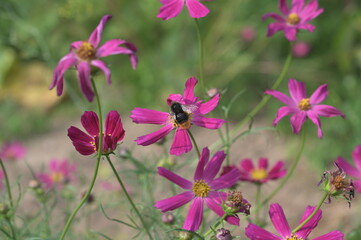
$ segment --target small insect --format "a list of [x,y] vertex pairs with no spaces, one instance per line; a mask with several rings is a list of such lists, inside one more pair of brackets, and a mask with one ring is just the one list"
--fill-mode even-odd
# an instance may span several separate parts
[[177,125],[184,129],[188,129],[191,125],[190,118],[191,113],[198,107],[191,105],[183,105],[178,102],[172,102],[170,108],[171,108],[171,112],[174,117],[174,120]]

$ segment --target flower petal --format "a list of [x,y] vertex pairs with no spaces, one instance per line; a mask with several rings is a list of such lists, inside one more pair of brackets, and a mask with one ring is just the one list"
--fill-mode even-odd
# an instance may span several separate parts
[[288,86],[290,95],[296,104],[298,104],[302,99],[307,98],[306,92],[306,88],[304,82],[298,82],[297,80],[293,79],[289,79]]
[[115,138],[117,142],[119,141],[124,137],[125,131],[124,131],[120,115],[117,111],[110,111],[107,115],[105,125],[105,135],[109,135],[114,138]]
[[89,44],[90,43],[96,48],[98,47],[100,40],[101,42],[101,38],[103,30],[103,29],[105,25],[112,17],[111,15],[106,15],[104,16],[103,16],[95,30],[93,31],[88,40]]
[[268,159],[266,158],[260,157],[262,158],[259,158],[258,164],[258,168],[268,169]]
[[110,85],[111,83],[111,72],[104,62],[99,60],[92,60],[91,62],[91,66],[92,65],[98,68],[104,72],[107,84]]
[[189,103],[193,103],[197,101],[198,98],[194,96],[194,90],[195,86],[198,82],[198,80],[194,77],[190,77],[192,78],[187,79],[185,86],[184,92],[184,96],[183,97],[187,105],[187,101],[189,101]]
[[318,132],[318,137],[321,138],[323,137],[323,133],[321,127],[321,123],[319,118],[317,114],[318,113],[312,110],[308,110],[310,111],[307,111],[307,117],[317,126]]
[[236,169],[233,169],[229,172],[214,180],[210,183],[210,186],[212,190],[217,190],[227,188],[229,188],[233,186],[237,183],[240,173],[238,169],[234,168]]
[[79,153],[83,155],[88,155],[92,154],[96,151],[95,146],[90,143],[95,141],[94,140],[94,139],[79,129],[75,127],[71,126],[68,130],[68,136],[72,141],[73,146],[74,146]]
[[81,121],[82,125],[87,132],[94,137],[99,135],[100,130],[99,129],[99,121],[98,117],[96,113],[92,111],[85,111],[83,115],[81,117]]
[[189,13],[192,18],[199,18],[204,17],[209,14],[209,9],[207,8],[197,0],[186,0],[186,5],[188,9]]
[[281,178],[286,175],[287,171],[287,170],[282,168],[284,168],[284,162],[282,161],[278,161],[269,172],[268,175],[268,179],[277,179]]
[[316,28],[314,25],[310,24],[300,24],[296,27],[299,29],[303,29],[308,31],[313,32]]
[[170,150],[170,154],[172,155],[176,155],[178,156],[184,153],[188,152],[192,150],[192,143],[188,134],[187,130],[183,129],[179,127],[176,131],[175,134]]
[[272,96],[283,103],[291,107],[295,107],[296,105],[296,103],[288,96],[281,92],[274,90],[266,90],[264,93]]
[[81,45],[85,42],[83,41],[74,41],[76,42],[72,42],[70,46],[70,51],[74,50],[72,49],[77,49],[81,46],[83,46]]
[[305,111],[301,111],[291,116],[290,120],[293,132],[296,134],[298,134],[300,131],[302,126],[306,119],[306,113]]
[[361,193],[361,180],[357,180],[353,181],[353,184],[357,192]]
[[276,126],[281,119],[286,116],[292,114],[294,114],[300,111],[296,108],[295,107],[283,106],[284,107],[280,107],[277,112],[276,115],[275,119],[273,121],[273,126]]
[[170,106],[172,102],[178,102],[182,104],[186,104],[184,100],[182,95],[180,94],[170,94],[167,99],[167,103],[169,107]]
[[[220,192],[213,192],[215,191],[211,192],[210,193],[208,197],[204,199],[207,206],[209,208],[219,216],[222,217],[224,214],[225,213],[223,209],[222,208],[222,202],[225,198],[225,196],[223,200],[220,196],[221,195],[225,195]],[[239,226],[239,218],[238,218],[234,216],[229,216],[225,219],[229,224]]]
[[267,37],[269,37],[273,36],[276,32],[284,30],[287,26],[285,22],[274,22],[276,23],[272,23],[268,25],[267,30]]
[[189,231],[197,231],[199,228],[202,222],[203,214],[203,199],[198,197],[196,197],[191,204],[183,226],[183,229],[185,229]]
[[361,145],[357,145],[352,153],[352,157],[354,162],[360,173],[361,173]]
[[246,236],[251,240],[281,240],[283,239],[269,232],[258,226],[254,224],[250,224],[246,227],[245,232]]
[[226,156],[225,152],[223,151],[218,151],[212,158],[208,163],[204,171],[203,179],[208,182],[211,182],[217,174],[218,173],[223,162]]
[[174,183],[184,189],[192,189],[193,183],[186,179],[172,172],[167,169],[162,167],[158,167],[158,173],[159,175],[164,177],[170,181]]
[[167,124],[160,129],[155,132],[142,136],[138,137],[135,141],[138,145],[147,146],[156,142],[163,138],[173,130],[173,128],[172,124]]
[[113,39],[106,42],[97,50],[97,54],[96,54],[98,58],[103,57],[110,56],[108,55],[125,54],[133,54],[133,51],[125,47],[120,46],[118,45],[125,44],[126,42],[126,41],[119,39]]
[[291,233],[291,230],[285,216],[282,208],[279,204],[275,203],[270,205],[269,214],[271,220],[275,228],[280,235],[284,238],[290,237]]
[[89,101],[91,102],[93,100],[94,96],[94,94],[91,86],[90,73],[90,69],[91,71],[89,64],[86,62],[81,62],[77,65],[78,71],[78,75],[80,86],[81,89],[88,100]]
[[327,98],[328,94],[328,85],[326,84],[324,84],[322,85],[316,89],[316,91],[311,95],[310,100],[310,104],[318,104],[325,100]]
[[289,13],[289,8],[288,8],[286,0],[280,0],[279,3],[279,8],[282,13],[286,15],[290,14]]
[[263,14],[262,19],[263,21],[267,19],[268,18],[272,18],[279,22],[285,22],[285,19],[281,16],[279,14],[273,13],[269,13],[264,15]]
[[194,196],[193,192],[189,191],[187,191],[169,198],[164,199],[156,202],[156,203],[154,206],[164,212],[170,211],[178,208],[186,204],[191,201],[194,197]]
[[159,18],[164,19],[162,20],[167,20],[174,17],[178,16],[182,9],[184,5],[184,1],[182,0],[174,0],[166,4],[161,7],[157,16]]
[[210,112],[218,105],[220,97],[220,94],[218,94],[215,96],[207,102],[201,104],[199,108],[199,110],[200,114],[204,115]]
[[202,178],[203,176],[204,168],[205,166],[208,162],[210,154],[208,147],[204,147],[202,151],[199,162],[198,162],[196,170],[194,176],[194,181],[196,181]]
[[[318,223],[322,217],[322,211],[320,210],[318,210],[314,216],[300,229],[295,233],[298,237],[305,239],[307,238],[314,228],[316,228]],[[300,224],[305,220],[312,214],[315,209],[315,207],[309,206],[308,205],[299,223]]]
[[191,122],[196,125],[202,127],[210,129],[217,129],[221,127],[226,121],[222,119],[212,118],[208,118],[201,116],[195,116],[195,117],[191,119]]
[[57,86],[57,94],[59,97],[62,93],[63,89],[63,77],[66,70],[77,63],[78,60],[77,59],[73,53],[68,53],[70,54],[65,55],[59,62],[56,68],[55,69],[52,82],[50,86],[49,85],[49,89],[51,89],[55,87],[56,84]]
[[248,172],[252,171],[254,168],[254,167],[253,163],[251,159],[247,158],[248,159],[244,159],[240,161],[241,170],[242,168]]
[[338,231],[334,231],[330,232],[321,236],[314,238],[312,239],[315,240],[344,240],[344,234],[342,232]]
[[162,112],[150,109],[138,108],[134,108],[131,112],[130,118],[136,123],[139,124],[139,123],[144,124],[156,124],[161,125],[166,124],[169,120],[169,113],[165,112]]
[[359,171],[353,166],[344,159],[342,157],[338,157],[336,161],[336,162],[340,168],[342,168],[344,172],[348,175],[353,176],[351,177],[361,178],[361,171]]
[[289,28],[285,28],[284,31],[285,37],[290,41],[295,41],[296,39],[297,29],[294,27],[287,27]]
[[340,116],[344,118],[345,116],[342,112],[335,108],[335,107],[327,105],[316,105],[312,107],[312,110],[318,114],[319,115],[325,117],[331,117]]

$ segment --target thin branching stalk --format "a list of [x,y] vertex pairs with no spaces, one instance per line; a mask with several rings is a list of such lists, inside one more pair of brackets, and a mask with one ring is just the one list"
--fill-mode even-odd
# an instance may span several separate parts
[[197,153],[199,159],[200,157],[200,151],[194,137],[189,129],[187,130],[192,141],[194,146],[195,146]]
[[226,212],[219,220],[218,218],[218,221],[212,226],[210,230],[209,230],[204,234],[204,238],[206,237],[214,231],[214,229],[215,229],[225,220],[228,215]]
[[3,171],[5,180],[6,188],[8,195],[10,203],[10,206],[13,211],[14,203],[13,205],[13,200],[11,191],[10,184],[7,172],[5,167],[1,158],[0,159],[0,163],[2,170]]

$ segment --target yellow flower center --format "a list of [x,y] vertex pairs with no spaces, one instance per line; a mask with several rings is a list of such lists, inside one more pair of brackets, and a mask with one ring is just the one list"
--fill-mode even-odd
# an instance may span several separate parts
[[81,59],[83,61],[89,61],[95,59],[96,59],[96,51],[92,44],[88,42],[84,41],[80,47],[76,50],[76,54],[80,60]]
[[268,175],[265,169],[263,168],[259,168],[261,169],[253,169],[251,172],[251,178],[257,181],[265,179]]
[[298,105],[299,109],[302,110],[306,111],[312,108],[311,107],[311,106],[309,98],[304,98],[303,100],[302,98]]
[[62,182],[64,178],[64,175],[60,172],[53,172],[50,177],[51,177],[52,181],[58,183]]
[[288,23],[292,25],[295,25],[299,23],[301,19],[300,18],[296,13],[292,13],[288,15],[286,20],[287,22]]
[[209,192],[211,189],[207,183],[206,183],[202,180],[197,180],[194,184],[192,190],[196,196],[201,197],[207,197]]
[[286,240],[303,240],[303,238],[299,238],[296,236],[292,234],[291,237],[286,238]]

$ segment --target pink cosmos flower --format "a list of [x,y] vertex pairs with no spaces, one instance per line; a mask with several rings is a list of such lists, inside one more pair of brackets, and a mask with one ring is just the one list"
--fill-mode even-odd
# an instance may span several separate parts
[[307,4],[305,6],[305,0],[292,0],[292,5],[290,9],[287,5],[287,0],[279,0],[279,8],[282,15],[271,13],[266,14],[261,18],[264,20],[270,17],[277,21],[268,25],[268,29],[267,36],[270,37],[275,33],[279,31],[284,31],[285,37],[290,41],[295,41],[297,32],[300,28],[312,32],[316,29],[314,25],[308,23],[315,18],[323,12],[323,9],[318,9],[318,4],[317,0],[312,0]]
[[352,153],[352,157],[355,164],[355,167],[348,163],[344,158],[340,157],[336,160],[336,162],[340,168],[342,168],[345,173],[357,179],[358,180],[356,180],[352,182],[356,190],[360,193],[361,193],[361,145],[357,145]]
[[[318,210],[317,212],[303,227],[293,234],[287,221],[285,215],[281,206],[278,203],[270,205],[269,214],[271,220],[275,228],[280,236],[275,235],[254,224],[249,224],[246,229],[246,235],[249,239],[254,240],[280,240],[303,239],[309,239],[308,236],[317,225],[320,220],[322,216],[322,211]],[[333,231],[318,237],[312,239],[314,240],[343,240],[344,234],[338,231]],[[308,206],[305,211],[301,220],[299,223],[301,224],[307,217],[311,215],[315,208],[315,207]]]
[[110,40],[103,44],[102,46],[98,47],[101,40],[103,29],[106,23],[111,19],[112,15],[104,15],[99,24],[92,33],[87,41],[79,41],[73,42],[70,46],[70,52],[60,60],[54,72],[53,80],[49,88],[51,89],[57,86],[57,95],[60,96],[63,91],[63,77],[66,70],[72,66],[75,66],[77,70],[80,87],[82,91],[88,100],[89,101],[93,101],[94,94],[91,83],[91,66],[98,68],[105,73],[107,83],[111,85],[111,72],[103,61],[100,61],[99,58],[117,54],[126,54],[130,56],[130,60],[133,68],[136,68],[137,62],[137,58],[135,54],[138,49],[132,44],[120,39],[116,39]]
[[[175,196],[162,200],[156,202],[155,207],[159,209],[163,212],[171,211],[180,207],[190,202],[192,202],[183,226],[184,229],[191,231],[197,231],[199,228],[202,222],[204,203],[219,216],[223,216],[224,214],[221,204],[226,200],[227,194],[223,192],[218,192],[218,190],[230,187],[236,183],[239,173],[237,169],[235,169],[228,173],[218,178],[214,179],[220,169],[221,165],[225,158],[226,154],[222,151],[217,152],[209,162],[208,162],[210,153],[208,148],[204,148],[201,155],[192,181],[187,180],[180,176],[162,167],[158,167],[158,174],[166,178],[170,181],[176,184],[185,190],[184,192]],[[233,225],[239,225],[239,219],[234,216],[227,216],[226,221]]]
[[192,150],[192,143],[187,131],[191,126],[193,124],[210,129],[219,129],[225,121],[221,119],[209,118],[203,116],[213,110],[218,104],[220,96],[218,93],[212,99],[204,103],[196,97],[194,95],[194,88],[198,81],[193,76],[186,81],[184,95],[178,94],[170,94],[167,100],[167,104],[171,108],[171,112],[162,112],[154,110],[138,108],[133,109],[130,118],[136,123],[165,125],[162,128],[155,132],[144,136],[138,137],[135,141],[140,145],[147,146],[156,142],[162,139],[174,129],[176,130],[173,142],[170,150],[170,154],[175,155],[179,155]]
[[292,52],[294,56],[300,58],[304,57],[308,55],[311,49],[310,44],[309,44],[305,42],[298,42],[294,44],[292,48]]
[[26,148],[19,142],[8,142],[3,145],[0,151],[0,158],[4,160],[18,160],[24,157],[26,153]]
[[247,26],[245,27],[241,30],[240,35],[241,39],[246,42],[251,42],[255,39],[256,33],[256,31],[254,27],[250,26]]
[[76,169],[77,168],[75,164],[70,164],[68,160],[66,159],[60,160],[56,159],[52,159],[49,164],[49,172],[47,173],[41,173],[37,175],[38,180],[42,183],[42,186],[46,189],[50,189],[54,187],[60,188],[60,189],[64,187],[64,185],[74,180],[74,173]]
[[[179,15],[184,5],[186,5],[188,9],[189,13],[192,18],[200,18],[204,17],[209,14],[209,9],[207,8],[197,0],[160,0],[160,1],[163,6],[161,7],[157,16],[159,18],[166,20],[173,18]],[[204,0],[207,1],[212,1],[210,0]]]
[[[94,153],[98,151],[99,135],[99,121],[98,117],[96,113],[91,111],[85,111],[81,118],[82,127],[89,133],[87,134],[76,127],[72,126],[68,129],[68,137],[71,139],[74,146],[79,153],[83,155],[89,155]],[[106,118],[104,133],[102,134],[103,138],[102,149],[102,154],[106,155],[112,153],[116,148],[118,143],[123,139],[125,134],[119,113],[116,111],[110,111]]]
[[266,158],[259,158],[258,163],[258,167],[255,167],[251,159],[245,159],[241,160],[240,165],[240,175],[239,179],[242,181],[247,181],[257,183],[265,183],[271,180],[275,180],[283,177],[286,175],[287,171],[284,167],[284,163],[285,162],[281,161],[276,162],[272,169],[268,171],[268,159]]
[[298,134],[299,133],[304,122],[308,118],[317,126],[318,130],[318,137],[322,139],[323,135],[321,128],[321,124],[319,116],[327,117],[331,117],[340,116],[344,118],[346,116],[333,106],[319,104],[327,98],[328,92],[327,84],[322,85],[312,94],[310,98],[307,98],[305,85],[303,82],[299,82],[293,79],[289,79],[288,85],[289,89],[290,97],[278,91],[274,90],[268,90],[264,93],[271,95],[288,106],[280,107],[273,122],[273,125],[276,126],[279,121],[284,117],[288,115],[292,114],[290,120],[292,128],[294,133]]

